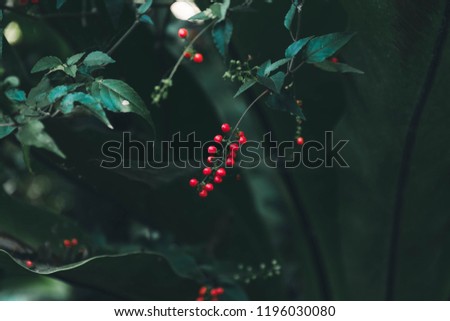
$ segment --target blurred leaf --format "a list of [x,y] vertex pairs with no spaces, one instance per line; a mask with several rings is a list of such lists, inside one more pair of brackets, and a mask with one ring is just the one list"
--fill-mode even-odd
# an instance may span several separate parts
[[234,97],[235,98],[237,97],[255,85],[258,82],[255,80],[249,80],[243,84],[238,90]]
[[284,25],[287,30],[290,30],[293,20],[295,14],[297,10],[298,0],[296,0],[291,4],[290,8],[287,13],[284,20]]
[[364,72],[360,70],[346,64],[342,63],[336,63],[329,61],[324,61],[322,62],[313,64],[318,68],[327,71],[331,72],[350,73],[364,74]]
[[86,53],[82,52],[69,57],[66,62],[68,66],[72,65],[77,64],[85,54]]
[[67,0],[57,0],[56,3],[56,8],[59,9],[64,5]]
[[87,55],[83,62],[84,65],[90,67],[103,67],[109,64],[114,63],[115,63],[115,60],[105,53],[99,51],[95,51]]
[[137,11],[138,11],[138,13],[142,15],[146,13],[150,8],[152,6],[153,0],[146,0],[145,3],[140,6]]
[[285,52],[285,56],[288,58],[292,58],[296,56],[305,46],[313,37],[307,37],[294,42],[287,48]]
[[212,30],[212,34],[215,45],[221,55],[225,58],[228,54],[228,47],[232,36],[233,30],[233,25],[230,19],[225,19],[227,20],[220,21],[215,24]]
[[270,74],[272,72],[276,70],[290,61],[291,61],[291,58],[283,58],[273,63],[269,66],[266,68],[265,72],[266,74]]
[[154,23],[152,19],[147,15],[143,15],[139,17],[139,21],[150,25],[154,25]]
[[44,125],[38,120],[32,120],[20,127],[16,135],[21,144],[25,146],[33,146],[38,148],[42,148],[54,153],[60,157],[65,158],[65,156],[59,149],[54,141],[44,130]]
[[346,32],[344,33],[334,33],[321,36],[311,39],[308,43],[304,57],[307,63],[315,63],[322,62],[335,54],[339,50],[343,47],[353,38],[355,34]]
[[272,109],[291,113],[297,116],[301,117],[301,119],[306,120],[301,108],[298,106],[293,98],[284,93],[280,94],[271,94],[265,101],[266,105]]
[[78,67],[76,65],[72,65],[70,66],[65,66],[63,70],[66,74],[73,78],[75,78],[78,70]]
[[59,58],[52,56],[48,56],[39,60],[34,66],[31,71],[31,73],[35,73],[52,69],[63,64],[61,60]]
[[261,77],[265,77],[265,76],[269,75],[269,72],[267,71],[270,67],[272,64],[271,60],[267,60],[260,66],[257,72],[257,76]]
[[154,125],[147,107],[140,96],[128,85],[120,80],[108,79],[101,80],[101,79],[94,82],[91,88],[91,94],[100,101],[101,101],[105,108],[113,112],[130,113],[136,113],[142,117],[153,127]]
[[[16,128],[17,127],[9,126],[0,126],[0,139],[1,139],[7,136],[13,132]],[[1,122],[1,117],[0,120]]]
[[8,98],[9,99],[14,102],[25,102],[26,100],[26,94],[24,91],[17,89],[10,89],[6,91],[5,90],[5,94]]

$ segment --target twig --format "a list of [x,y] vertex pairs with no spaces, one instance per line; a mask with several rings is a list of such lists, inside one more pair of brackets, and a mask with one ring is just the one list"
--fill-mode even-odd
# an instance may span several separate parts
[[111,48],[107,53],[110,57],[113,53],[122,43],[134,30],[139,24],[140,23],[139,20],[135,20],[135,21],[131,26],[124,34]]

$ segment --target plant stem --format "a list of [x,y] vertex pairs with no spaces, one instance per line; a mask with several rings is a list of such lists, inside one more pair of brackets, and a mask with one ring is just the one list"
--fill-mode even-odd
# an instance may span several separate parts
[[107,53],[110,57],[114,52],[123,42],[134,30],[139,24],[140,23],[139,20],[135,20],[135,21],[130,27],[124,34],[111,48]]

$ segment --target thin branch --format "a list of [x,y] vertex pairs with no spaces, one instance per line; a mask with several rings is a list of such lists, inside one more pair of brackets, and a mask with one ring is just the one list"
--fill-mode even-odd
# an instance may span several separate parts
[[110,57],[114,52],[123,42],[134,30],[139,24],[140,23],[139,20],[135,20],[135,21],[131,26],[124,34],[111,48],[107,53]]

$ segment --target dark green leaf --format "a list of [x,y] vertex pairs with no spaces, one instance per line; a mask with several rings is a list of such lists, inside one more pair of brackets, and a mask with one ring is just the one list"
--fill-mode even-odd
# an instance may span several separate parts
[[293,20],[295,14],[297,10],[298,0],[295,0],[294,3],[291,4],[290,8],[287,13],[284,20],[284,25],[287,30],[290,30]]
[[215,18],[209,10],[210,15],[209,13],[208,15],[208,11],[203,11],[194,15],[187,20],[192,21],[196,20],[199,21],[204,21],[209,20],[213,18]]
[[[13,132],[16,128],[12,126],[0,126],[0,139],[1,139],[7,136]],[[4,124],[6,123],[2,122],[2,118],[0,118],[0,124]]]
[[59,9],[64,5],[67,0],[57,0],[56,4],[56,8]]
[[66,95],[69,91],[69,87],[65,85],[61,85],[54,88],[49,92],[48,97],[49,102],[52,103],[56,102],[59,99]]
[[291,58],[286,58],[279,60],[275,62],[266,68],[265,72],[266,74],[270,74],[272,72],[276,70],[280,67],[284,65],[290,61],[291,61]]
[[137,11],[138,11],[138,13],[142,15],[143,14],[145,14],[150,8],[152,6],[153,0],[146,0],[145,3],[140,6]]
[[66,74],[73,78],[75,78],[78,70],[78,67],[76,65],[72,65],[70,66],[65,66],[63,70]]
[[284,93],[282,94],[272,94],[267,98],[265,102],[267,106],[275,110],[277,110],[291,113],[292,114],[301,117],[301,119],[306,120],[301,108],[298,106],[293,98]]
[[150,25],[154,25],[154,23],[152,19],[147,15],[143,15],[139,17],[139,21],[143,23],[150,24]]
[[299,40],[293,43],[287,48],[285,52],[285,56],[288,58],[292,58],[296,56],[305,46],[313,37],[308,37]]
[[354,37],[355,33],[333,33],[322,36],[316,37],[309,41],[304,56],[307,63],[313,63],[322,62],[335,54],[339,50],[343,47]]
[[257,72],[257,76],[262,77],[268,76],[269,72],[267,72],[267,71],[272,64],[271,60],[268,60],[262,64],[259,68]]
[[267,88],[276,93],[280,93],[281,90],[284,83],[285,78],[286,74],[281,71],[270,77],[258,77],[258,82]]
[[26,100],[26,94],[24,91],[17,89],[10,89],[6,91],[5,90],[5,94],[8,98],[9,99],[14,102],[25,102]]
[[38,120],[31,120],[26,124],[20,127],[16,135],[21,144],[27,146],[33,146],[39,148],[45,149],[63,158],[66,156],[60,151],[53,139],[44,131],[44,127],[43,123]]
[[113,112],[132,113],[136,113],[142,117],[153,126],[153,124],[150,113],[142,99],[129,85],[119,80],[109,79],[98,80],[92,84],[91,91],[92,95],[98,99],[103,104],[105,108]]
[[313,64],[320,69],[331,72],[350,73],[364,74],[364,72],[360,70],[343,63],[335,63],[327,60],[322,62]]
[[115,63],[115,60],[105,53],[99,51],[95,51],[87,55],[83,62],[84,65],[90,67],[102,67],[112,63]]
[[214,43],[220,54],[225,58],[228,54],[228,48],[231,38],[233,31],[233,25],[230,19],[225,19],[227,20],[220,21],[215,24],[212,30],[212,34]]
[[39,60],[34,66],[31,71],[31,73],[35,73],[52,69],[59,66],[63,64],[61,60],[59,58],[52,56],[48,56]]
[[254,86],[257,82],[256,80],[249,80],[243,84],[238,90],[234,97],[235,98],[249,89]]
[[230,4],[230,0],[224,0],[224,2],[222,3],[215,3],[210,6],[210,10],[216,19],[217,18],[219,22],[220,21],[224,20],[226,17],[227,12]]
[[68,66],[72,65],[77,64],[80,60],[85,54],[86,53],[82,52],[74,55],[68,58],[67,58],[66,62]]

